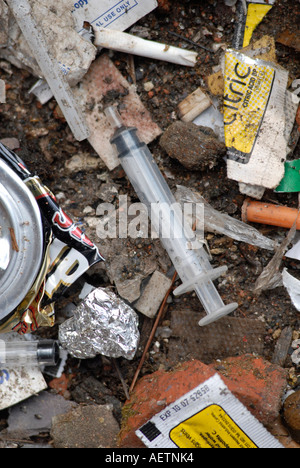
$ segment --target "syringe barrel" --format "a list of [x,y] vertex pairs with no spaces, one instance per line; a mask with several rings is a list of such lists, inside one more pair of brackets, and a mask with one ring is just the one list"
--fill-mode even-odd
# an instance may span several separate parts
[[[177,203],[170,189],[156,163],[147,145],[139,140],[136,129],[121,126],[116,131],[111,141],[116,146],[121,164],[140,200],[147,208],[153,226],[168,253],[177,272],[183,283],[190,282],[195,278],[212,270],[207,253],[202,247],[198,251],[188,248],[188,242],[192,239],[186,237],[186,231],[189,235],[188,227],[184,223],[182,210]],[[213,314],[226,308],[212,281],[208,280],[195,284],[193,288],[197,294],[207,314]],[[235,305],[230,311],[235,310]]]
[[0,365],[10,367],[25,367],[43,365],[56,365],[59,358],[59,346],[57,341],[53,340],[33,340],[29,341],[21,340],[16,341],[0,340]]

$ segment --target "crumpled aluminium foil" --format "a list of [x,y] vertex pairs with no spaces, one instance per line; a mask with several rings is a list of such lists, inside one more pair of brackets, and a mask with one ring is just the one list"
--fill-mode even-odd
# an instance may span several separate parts
[[99,354],[114,358],[123,357],[129,360],[133,359],[136,352],[140,336],[138,328],[138,317],[135,311],[111,291],[103,288],[97,288],[90,293],[80,304],[74,312],[74,316],[62,323],[59,328],[59,339],[61,346],[67,350],[72,356],[81,359],[92,358]]

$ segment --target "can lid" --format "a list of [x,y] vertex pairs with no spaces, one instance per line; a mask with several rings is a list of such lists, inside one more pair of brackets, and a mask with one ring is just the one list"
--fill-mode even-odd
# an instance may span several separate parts
[[9,315],[22,301],[32,286],[39,272],[43,257],[43,227],[40,210],[34,197],[25,184],[5,162],[0,159],[0,321]]

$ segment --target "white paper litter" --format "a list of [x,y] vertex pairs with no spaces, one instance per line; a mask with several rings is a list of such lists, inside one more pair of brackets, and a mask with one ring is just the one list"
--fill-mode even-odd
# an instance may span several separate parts
[[76,23],[76,27],[79,33],[82,30],[83,22],[86,21],[90,23],[94,29],[111,28],[121,31],[125,30],[156,8],[158,4],[156,0],[83,0],[79,0],[76,2],[72,2],[73,4],[72,12]]
[[285,268],[282,273],[283,284],[287,290],[293,303],[293,304],[298,311],[300,311],[300,281],[288,273],[287,269]]

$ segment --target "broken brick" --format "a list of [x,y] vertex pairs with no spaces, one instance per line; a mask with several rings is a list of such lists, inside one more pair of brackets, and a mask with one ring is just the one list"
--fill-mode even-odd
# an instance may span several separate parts
[[232,357],[214,364],[206,365],[197,360],[184,363],[170,372],[158,371],[141,379],[138,383],[129,401],[124,404],[122,426],[119,436],[119,447],[126,448],[136,448],[145,446],[135,434],[136,430],[166,407],[211,377],[217,372],[231,391],[248,409],[259,421],[267,427],[278,417],[281,406],[281,398],[286,386],[286,372],[280,367],[253,355],[244,355],[239,357]]

